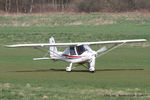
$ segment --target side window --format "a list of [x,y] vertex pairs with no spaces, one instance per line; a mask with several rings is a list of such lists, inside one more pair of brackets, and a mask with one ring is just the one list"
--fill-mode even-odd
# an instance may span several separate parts
[[78,55],[81,55],[85,50],[84,46],[82,44],[81,46],[77,46],[77,49]]
[[66,48],[63,53],[64,54],[69,55],[70,51],[70,49],[68,48]]
[[70,55],[76,55],[74,47],[70,47]]

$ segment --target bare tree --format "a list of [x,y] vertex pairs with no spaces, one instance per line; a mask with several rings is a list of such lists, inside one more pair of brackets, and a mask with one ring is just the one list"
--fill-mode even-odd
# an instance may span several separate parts
[[16,0],[16,11],[18,14],[19,10],[19,2],[20,1]]
[[28,12],[32,13],[33,8],[33,4],[34,0],[31,0],[31,2],[30,11]]
[[5,11],[8,12],[8,0],[5,0]]
[[10,12],[14,12],[31,13],[35,12],[52,11],[71,11],[88,12],[107,11],[119,11],[117,12],[124,11],[139,10],[143,9],[150,10],[150,0],[0,0],[0,9],[1,11]]
[[11,0],[7,0],[9,1],[8,8],[9,13],[11,9]]

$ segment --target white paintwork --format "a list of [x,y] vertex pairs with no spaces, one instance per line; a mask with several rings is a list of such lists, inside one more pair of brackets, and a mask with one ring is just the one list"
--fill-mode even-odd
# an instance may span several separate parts
[[33,60],[48,60],[52,58],[45,57],[43,58],[33,58]]
[[[95,72],[95,62],[96,58],[111,51],[112,50],[126,43],[143,42],[147,41],[145,40],[147,39],[141,39],[125,40],[106,41],[94,42],[85,42],[69,43],[55,43],[55,41],[53,37],[51,37],[49,41],[50,41],[50,43],[46,43],[30,44],[24,44],[8,45],[4,45],[7,47],[40,47],[49,46],[49,51],[50,55],[49,56],[51,57],[35,58],[32,60],[46,60],[50,59],[55,60],[59,60],[64,61],[70,63],[69,67],[66,67],[66,71],[69,71],[69,73],[72,69],[72,64],[77,63],[79,64],[88,63],[89,66],[88,67],[89,71],[93,72],[94,70]],[[100,45],[102,44],[114,44],[116,45],[111,48],[107,49],[105,46],[96,51],[92,50],[90,47],[90,45]],[[64,46],[69,47],[64,50],[66,51],[61,52],[57,51],[57,49],[58,45],[59,47]],[[100,55],[97,53],[101,53]],[[71,54],[72,53],[74,54]]]
[[64,46],[68,47],[66,46],[71,46],[86,45],[91,45],[106,44],[114,44],[127,43],[142,42],[148,41],[145,39],[134,39],[132,40],[120,40],[110,41],[106,41],[92,42],[84,42],[70,43],[54,43],[52,44],[48,43],[44,43],[30,44],[23,44],[9,45],[4,45],[7,47],[41,47],[48,46],[52,47],[52,46],[56,47],[60,46],[58,47]]

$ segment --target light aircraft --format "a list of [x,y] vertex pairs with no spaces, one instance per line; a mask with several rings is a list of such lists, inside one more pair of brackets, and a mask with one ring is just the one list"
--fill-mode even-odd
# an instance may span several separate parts
[[[49,59],[57,61],[58,60],[64,61],[70,63],[69,67],[66,67],[66,71],[69,72],[73,69],[77,67],[77,66],[72,67],[72,64],[77,63],[75,64],[81,65],[87,68],[90,72],[94,72],[95,70],[95,62],[96,58],[101,56],[111,51],[116,48],[121,46],[127,43],[144,42],[148,40],[144,39],[140,39],[124,40],[107,41],[91,42],[85,42],[67,43],[55,43],[55,41],[53,37],[52,36],[49,40],[49,43],[45,43],[29,44],[25,44],[7,45],[4,46],[8,47],[49,47],[48,54],[49,52],[49,57],[37,58],[33,58],[33,60],[47,60]],[[98,50],[96,51],[91,49],[90,45],[106,45],[108,44],[113,44],[113,46],[108,48],[105,47],[107,46],[102,47]],[[62,52],[58,51],[57,48],[58,47],[68,47]]]

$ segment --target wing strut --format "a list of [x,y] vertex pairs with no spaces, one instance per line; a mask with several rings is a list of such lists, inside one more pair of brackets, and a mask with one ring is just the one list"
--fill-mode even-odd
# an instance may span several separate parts
[[99,57],[105,54],[106,54],[111,51],[125,44],[127,42],[124,42],[120,44],[115,44],[115,45],[109,48],[109,49],[102,53],[96,56]]

